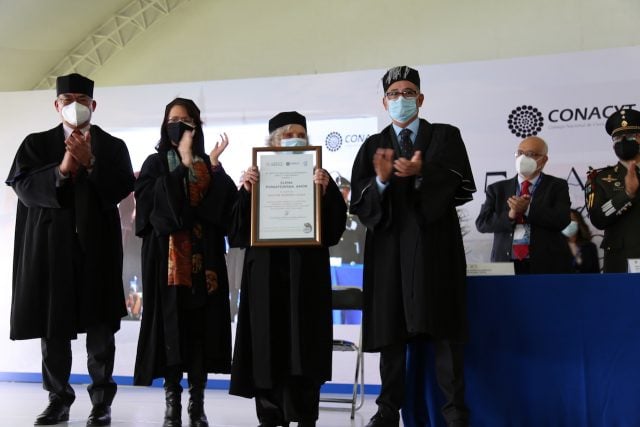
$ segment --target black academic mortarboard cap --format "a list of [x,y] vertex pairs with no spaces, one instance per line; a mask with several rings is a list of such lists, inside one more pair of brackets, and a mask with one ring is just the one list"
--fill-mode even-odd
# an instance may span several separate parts
[[397,66],[390,69],[386,72],[382,78],[382,82],[384,91],[386,92],[389,86],[398,81],[406,80],[411,82],[420,88],[420,79],[418,71],[414,69],[407,66]]
[[278,114],[269,120],[269,133],[285,125],[298,124],[302,126],[307,130],[306,123],[306,118],[302,115],[295,111],[289,112],[282,112]]
[[80,93],[93,98],[93,94],[94,82],[91,80],[77,73],[73,73],[71,74],[57,77],[56,82],[57,95],[65,93]]
[[632,109],[625,109],[614,112],[607,120],[605,126],[607,133],[613,137],[620,135],[632,133],[640,133],[640,112]]

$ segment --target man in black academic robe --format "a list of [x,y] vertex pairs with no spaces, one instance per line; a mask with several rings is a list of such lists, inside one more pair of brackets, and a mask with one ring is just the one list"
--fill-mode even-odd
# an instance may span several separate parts
[[93,406],[87,425],[107,425],[110,421],[110,406],[116,392],[116,385],[112,378],[115,349],[114,334],[120,327],[120,320],[126,313],[122,279],[122,253],[121,226],[117,204],[133,190],[134,177],[128,151],[123,141],[112,136],[89,122],[96,104],[93,100],[93,81],[77,74],[58,77],[56,106],[63,123],[47,131],[28,135],[18,150],[6,183],[12,187],[19,197],[16,218],[10,337],[14,340],[41,338],[43,362],[43,386],[49,393],[50,405],[36,420],[37,425],[55,424],[68,419],[70,406],[76,397],[69,383],[71,364],[71,341],[80,332],[87,332],[88,368],[92,381],[88,388]]
[[406,66],[391,68],[382,79],[385,95],[383,102],[391,117],[393,124],[367,139],[356,157],[352,172],[351,213],[356,214],[367,228],[364,256],[364,271],[363,350],[380,353],[381,392],[377,400],[378,410],[367,426],[372,427],[399,426],[399,412],[404,400],[404,377],[415,373],[405,373],[405,353],[408,342],[432,341],[435,347],[438,381],[447,401],[442,412],[449,425],[467,426],[468,412],[464,402],[462,343],[467,336],[466,313],[466,264],[461,232],[456,207],[470,200],[475,186],[465,148],[458,128],[444,124],[433,124],[418,118],[418,109],[423,103],[418,72]]

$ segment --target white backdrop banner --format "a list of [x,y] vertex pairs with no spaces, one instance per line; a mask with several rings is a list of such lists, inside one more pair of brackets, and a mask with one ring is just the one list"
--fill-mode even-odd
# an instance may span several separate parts
[[[617,162],[610,141],[604,129],[606,118],[619,108],[640,106],[640,47],[503,60],[428,66],[411,65],[420,71],[425,102],[419,114],[428,121],[450,123],[460,128],[469,154],[478,190],[474,200],[461,208],[468,262],[488,262],[492,236],[478,234],[474,222],[484,198],[485,184],[514,175],[514,151],[524,135],[535,134],[545,139],[550,147],[546,173],[570,180],[573,207],[584,206],[582,187],[589,166],[600,167]],[[389,120],[383,108],[380,79],[385,70],[369,70],[356,72],[317,75],[124,87],[102,87],[96,81],[95,98],[98,103],[93,122],[127,141],[135,171],[155,148],[165,105],[177,96],[193,99],[201,109],[206,127],[206,146],[211,149],[220,133],[227,132],[232,144],[220,159],[227,171],[237,182],[241,171],[251,164],[251,147],[265,145],[268,119],[280,111],[296,110],[307,116],[311,144],[323,146],[323,167],[334,175],[350,176],[353,158],[366,137],[387,125]],[[27,134],[55,126],[59,121],[53,106],[55,91],[0,93],[0,143],[5,154],[0,170],[5,178],[18,145]],[[35,341],[10,343],[8,339],[15,203],[15,196],[8,186],[0,200],[0,224],[7,239],[0,252],[0,274],[4,296],[0,301],[0,338],[8,350],[0,353],[0,372],[40,372],[40,344]],[[127,326],[117,335],[116,375],[132,376],[138,322],[126,322]],[[350,382],[353,371],[350,366],[336,369],[334,382]],[[378,383],[376,363],[370,360],[366,382]],[[75,357],[73,373],[87,373],[83,357]],[[82,354],[83,342],[81,338],[74,346]]]

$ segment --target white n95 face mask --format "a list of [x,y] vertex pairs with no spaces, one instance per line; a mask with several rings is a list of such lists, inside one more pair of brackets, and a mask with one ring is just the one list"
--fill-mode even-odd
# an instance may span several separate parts
[[518,174],[524,177],[528,177],[532,175],[536,171],[537,167],[537,163],[533,158],[528,157],[523,154],[516,158],[515,167]]
[[65,121],[74,126],[79,126],[77,125],[83,124],[89,121],[91,117],[91,111],[88,107],[75,101],[70,104],[63,107],[61,112],[63,117]]

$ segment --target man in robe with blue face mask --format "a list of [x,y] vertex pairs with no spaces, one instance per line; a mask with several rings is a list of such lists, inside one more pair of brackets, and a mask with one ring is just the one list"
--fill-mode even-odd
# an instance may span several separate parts
[[[418,375],[412,370],[405,372],[405,356],[408,344],[413,354],[420,354],[432,345],[435,352],[436,377],[447,401],[441,411],[449,426],[467,426],[469,416],[464,400],[464,387],[462,347],[467,335],[466,312],[466,263],[460,226],[456,208],[472,199],[475,186],[465,147],[458,128],[447,124],[433,124],[418,118],[418,111],[424,101],[418,71],[407,66],[398,66],[387,71],[382,79],[384,94],[382,102],[393,122],[378,134],[371,135],[361,146],[353,165],[350,212],[356,215],[367,228],[364,255],[363,289],[364,295],[363,322],[363,350],[380,353],[381,392],[376,401],[378,410],[368,423],[368,427],[398,427],[399,412],[405,401],[405,378],[414,380]],[[407,422],[409,414],[403,413],[406,425],[419,425]],[[415,358],[419,366],[425,360],[419,356]],[[416,396],[424,392],[418,384]],[[407,396],[407,400],[416,400],[414,396]]]
[[515,165],[517,173],[515,177],[491,184],[486,190],[486,199],[476,220],[476,228],[483,233],[493,233],[494,237],[491,258],[491,262],[514,262],[515,274],[568,273],[572,272],[572,256],[562,231],[570,222],[570,200],[567,181],[541,172],[548,161],[548,147],[544,140],[535,136],[530,136],[521,141],[515,154],[516,158]]
[[116,392],[116,384],[112,377],[115,349],[114,336],[126,311],[122,278],[122,241],[118,203],[133,190],[134,176],[127,148],[123,141],[114,137],[90,122],[97,103],[93,100],[93,81],[79,74],[70,74],[56,79],[57,96],[54,105],[63,123],[49,130],[28,135],[19,147],[6,182],[18,196],[16,219],[10,336],[12,340],[41,338],[43,388],[49,392],[49,406],[35,419],[35,426],[56,424],[69,420],[69,409],[76,396],[69,382],[72,358],[70,341],[86,331],[87,365],[91,380],[88,390],[93,407],[87,422],[87,426],[99,426],[111,424],[110,407]]
[[599,229],[604,230],[604,238],[600,247],[604,250],[604,272],[628,272],[628,259],[640,259],[640,199],[638,171],[640,160],[640,112],[632,109],[625,109],[614,113],[609,117],[605,125],[606,131],[612,138],[614,152],[619,160],[616,165],[590,171],[586,187],[587,207],[592,224]]

